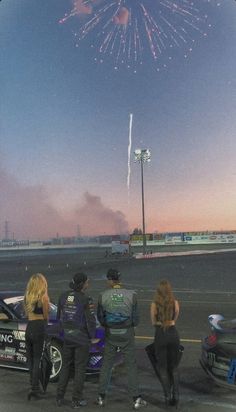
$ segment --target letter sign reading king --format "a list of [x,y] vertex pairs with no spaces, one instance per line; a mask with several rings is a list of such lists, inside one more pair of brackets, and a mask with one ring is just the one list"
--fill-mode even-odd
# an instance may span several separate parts
[[12,343],[13,341],[13,337],[12,335],[4,334],[0,334],[0,342],[3,343]]

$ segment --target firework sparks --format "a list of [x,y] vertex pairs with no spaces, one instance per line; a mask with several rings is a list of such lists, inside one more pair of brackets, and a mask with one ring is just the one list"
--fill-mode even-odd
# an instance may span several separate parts
[[191,52],[197,34],[205,37],[207,30],[210,26],[208,22],[208,12],[211,5],[219,5],[218,0],[74,0],[72,10],[58,22],[62,24],[65,23],[70,19],[74,19],[77,26],[75,36],[78,45],[80,41],[88,37],[92,47],[99,52],[99,56],[94,59],[102,62],[106,57],[111,59],[116,69],[124,64],[128,67],[136,67],[151,56],[154,61],[158,61],[164,55],[171,59],[171,54],[174,48],[185,48],[185,57],[187,52]]

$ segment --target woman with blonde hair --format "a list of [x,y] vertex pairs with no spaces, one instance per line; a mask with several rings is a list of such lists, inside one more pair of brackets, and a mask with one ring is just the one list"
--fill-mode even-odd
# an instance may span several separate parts
[[179,398],[178,387],[178,373],[177,369],[179,358],[179,336],[175,326],[175,323],[179,315],[179,303],[174,297],[170,283],[166,280],[162,280],[158,286],[150,309],[151,322],[155,329],[154,345],[155,347],[155,354],[157,361],[157,367],[164,393],[166,406],[172,405],[177,407]]
[[26,346],[27,356],[30,374],[30,383],[31,387],[28,396],[28,401],[33,397],[38,398],[40,394],[39,379],[39,365],[44,346],[45,336],[45,329],[47,324],[49,313],[49,302],[47,282],[45,278],[42,274],[38,273],[33,275],[32,275],[28,282],[24,298],[25,310],[28,320],[26,331]]

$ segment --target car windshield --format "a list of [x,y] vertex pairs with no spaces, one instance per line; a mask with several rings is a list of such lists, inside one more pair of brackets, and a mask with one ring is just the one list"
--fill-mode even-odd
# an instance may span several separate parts
[[[8,298],[4,300],[5,302],[8,306],[11,311],[15,314],[17,318],[22,319],[26,319],[26,316],[24,308],[24,297],[22,296],[16,296],[18,297]],[[54,320],[56,319],[57,309],[56,305],[50,302],[50,306],[49,317],[50,320]]]
[[8,298],[4,299],[4,301],[7,305],[10,310],[16,315],[16,317],[21,319],[26,317],[24,309],[24,302],[23,304],[24,297],[22,296],[14,296],[16,297]]

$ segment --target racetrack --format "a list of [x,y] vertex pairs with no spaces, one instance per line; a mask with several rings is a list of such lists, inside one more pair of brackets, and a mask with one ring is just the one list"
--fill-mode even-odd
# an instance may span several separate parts
[[[181,410],[202,411],[214,409],[220,411],[236,410],[234,401],[235,393],[226,389],[216,387],[205,374],[199,365],[198,361],[200,354],[200,340],[209,331],[207,318],[210,313],[221,313],[228,317],[235,317],[236,279],[235,275],[236,261],[236,252],[219,253],[207,255],[177,256],[156,259],[138,260],[131,258],[104,258],[104,251],[99,250],[87,251],[83,253],[71,253],[48,254],[36,256],[0,256],[0,289],[16,289],[24,290],[27,280],[32,273],[41,272],[47,276],[51,298],[56,301],[60,292],[68,287],[69,280],[75,272],[82,269],[87,273],[90,279],[90,292],[96,302],[99,291],[105,287],[105,273],[109,267],[118,267],[122,274],[122,280],[127,287],[134,289],[138,292],[141,321],[136,331],[137,339],[138,362],[140,370],[140,379],[142,391],[150,403],[148,409],[153,410],[163,407],[161,389],[150,367],[143,348],[152,340],[153,332],[149,319],[149,308],[155,288],[160,279],[168,278],[173,286],[175,294],[180,303],[180,316],[177,325],[185,350],[180,368],[181,382]],[[21,412],[25,411],[25,395],[27,388],[28,374],[6,369],[0,369],[0,376],[0,411],[15,412],[17,405],[17,411]],[[113,390],[110,397],[109,409],[115,411],[120,409],[117,399],[119,393],[125,408],[128,407],[125,389],[125,377],[120,377],[116,370],[114,382],[119,388]],[[50,385],[47,399],[33,403],[33,410],[56,411],[54,401],[55,385]],[[96,385],[93,381],[86,384],[90,403],[86,410],[94,409],[93,399],[96,395]]]

